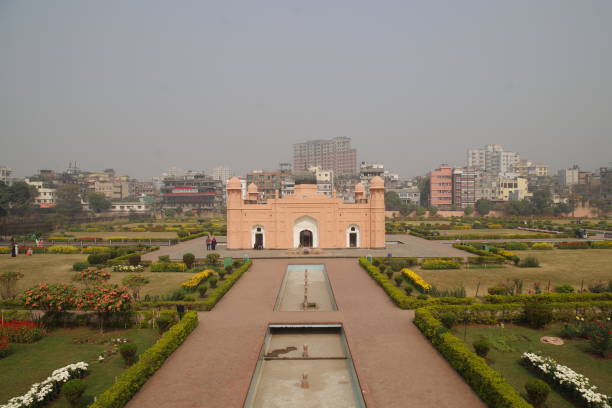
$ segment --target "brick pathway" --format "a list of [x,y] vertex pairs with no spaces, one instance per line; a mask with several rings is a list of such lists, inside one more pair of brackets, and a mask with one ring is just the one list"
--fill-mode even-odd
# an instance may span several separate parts
[[273,323],[342,323],[344,328],[366,403],[369,408],[450,407],[485,407],[482,402],[412,324],[413,312],[398,309],[354,260],[342,259],[319,260],[325,263],[339,308],[337,312],[272,312],[287,263],[318,263],[307,260],[280,260],[256,260],[251,268],[211,312],[200,313],[200,325],[130,402],[129,408],[187,407],[242,407],[266,332],[267,325]]

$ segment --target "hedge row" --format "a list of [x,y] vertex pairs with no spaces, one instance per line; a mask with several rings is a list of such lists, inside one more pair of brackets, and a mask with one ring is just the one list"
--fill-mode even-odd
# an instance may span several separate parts
[[490,295],[484,296],[484,301],[488,303],[494,304],[525,303],[529,302],[552,303],[577,302],[606,301],[612,301],[612,293],[593,293],[586,292],[582,293],[546,293],[534,295]]
[[414,323],[423,333],[456,371],[461,375],[477,394],[489,407],[504,408],[527,408],[531,407],[505,379],[488,365],[485,360],[470,350],[466,344],[446,330],[441,323],[432,313],[431,308],[427,307],[416,310]]
[[89,408],[119,408],[124,407],[142,386],[162,365],[165,361],[185,340],[188,336],[198,325],[198,318],[196,312],[188,312],[183,317],[180,322],[172,327],[151,347],[144,352],[139,358],[138,362],[126,370],[117,380],[113,385],[102,394],[98,398]]
[[428,305],[441,304],[471,304],[475,300],[472,298],[463,298],[447,297],[420,299],[411,296],[407,296],[403,291],[392,283],[385,275],[381,273],[379,269],[367,260],[367,259],[363,257],[359,259],[359,263],[363,268],[383,289],[395,304],[402,309],[414,309]]
[[429,270],[455,269],[460,269],[460,263],[456,261],[451,260],[433,259],[427,259],[422,262],[421,267],[422,269]]
[[504,263],[505,259],[503,256],[481,249],[479,249],[472,245],[460,244],[453,244],[452,246],[457,249],[463,250],[474,254],[480,256],[495,258],[496,258],[500,261]]

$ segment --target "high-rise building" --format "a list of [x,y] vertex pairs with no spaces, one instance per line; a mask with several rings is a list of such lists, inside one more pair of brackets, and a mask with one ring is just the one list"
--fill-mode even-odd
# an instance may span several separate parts
[[520,162],[520,156],[518,153],[505,151],[501,145],[497,144],[490,144],[481,149],[468,149],[467,156],[467,167],[473,168],[479,170],[485,171],[491,174],[497,175],[511,172],[514,167]]
[[224,184],[234,175],[232,170],[230,168],[223,166],[217,166],[212,169],[211,174],[213,179],[218,180],[224,183]]
[[441,210],[449,210],[452,208],[453,200],[453,170],[451,166],[443,164],[440,167],[430,172],[430,205],[436,207]]
[[12,169],[9,168],[5,166],[0,166],[0,181],[6,183],[4,184],[8,184],[9,179],[11,174],[12,174]]
[[272,171],[254,170],[247,174],[247,188],[252,184],[256,185],[259,196],[258,198],[263,201],[272,198],[279,198],[280,191],[282,187],[283,174],[279,171]]
[[571,186],[579,183],[579,177],[580,171],[579,166],[575,165],[571,168],[558,170],[557,177],[559,184],[565,186]]
[[294,144],[294,171],[298,173],[307,171],[309,167],[318,166],[324,169],[328,169],[332,170],[336,176],[345,175],[354,175],[356,172],[356,149],[351,148],[351,139],[347,137],[338,137],[330,140],[317,140]]
[[477,173],[475,169],[465,168],[455,168],[452,173],[453,179],[453,205],[459,208],[465,208],[469,206],[474,206],[476,201],[476,181]]

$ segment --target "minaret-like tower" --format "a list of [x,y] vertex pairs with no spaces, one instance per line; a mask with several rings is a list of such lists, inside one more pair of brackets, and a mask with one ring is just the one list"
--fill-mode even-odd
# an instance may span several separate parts
[[385,217],[384,180],[377,176],[370,180],[370,198],[369,202],[370,206],[371,228],[371,236],[370,247],[375,248],[385,248]]
[[237,177],[233,177],[228,181],[227,188],[227,249],[237,249],[242,247],[241,236],[241,213],[243,204],[241,182]]

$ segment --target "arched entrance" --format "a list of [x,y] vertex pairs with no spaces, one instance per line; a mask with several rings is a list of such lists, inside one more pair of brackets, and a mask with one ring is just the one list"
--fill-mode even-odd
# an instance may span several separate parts
[[317,248],[319,247],[319,243],[318,222],[313,218],[309,216],[303,216],[294,220],[293,231],[293,248],[308,247]]
[[304,230],[300,231],[300,247],[310,248],[313,247],[313,236],[312,231],[308,230]]
[[355,225],[349,225],[347,228],[346,242],[346,246],[349,248],[359,248],[361,247],[359,226]]
[[264,249],[265,247],[265,230],[263,226],[257,225],[252,228],[251,235],[251,248],[256,249]]

